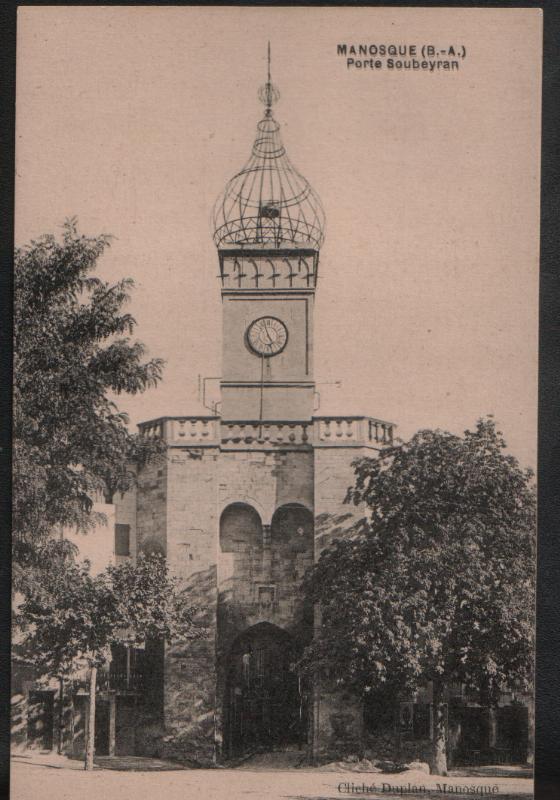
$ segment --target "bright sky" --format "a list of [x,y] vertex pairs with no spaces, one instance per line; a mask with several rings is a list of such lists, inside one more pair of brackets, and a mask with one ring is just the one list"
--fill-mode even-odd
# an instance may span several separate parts
[[[255,96],[266,75],[266,42],[272,40],[272,76],[282,95],[275,109],[289,157],[320,194],[327,216],[327,236],[322,250],[315,316],[315,370],[323,413],[366,414],[395,422],[403,439],[422,427],[438,427],[460,433],[482,415],[493,412],[513,452],[524,465],[535,465],[536,451],[541,15],[540,9],[273,8],[101,7],[19,7],[18,22],[16,241],[21,244],[59,227],[65,217],[76,215],[85,234],[112,233],[116,239],[99,267],[108,280],[130,275],[137,283],[131,308],[150,353],[167,359],[164,381],[158,389],[120,402],[134,422],[159,416],[201,413],[197,392],[198,375],[220,375],[221,308],[216,254],[209,221],[215,198],[248,158],[262,109]],[[465,45],[467,55],[457,72],[350,71],[336,52],[337,43]]]

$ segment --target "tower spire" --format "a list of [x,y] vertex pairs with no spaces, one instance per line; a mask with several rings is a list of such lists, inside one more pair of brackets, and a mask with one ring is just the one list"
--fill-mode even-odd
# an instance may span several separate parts
[[258,94],[259,99],[265,106],[265,118],[270,118],[272,115],[272,105],[279,100],[280,94],[277,88],[271,81],[271,46],[269,40],[267,48],[267,80],[265,84],[260,87]]

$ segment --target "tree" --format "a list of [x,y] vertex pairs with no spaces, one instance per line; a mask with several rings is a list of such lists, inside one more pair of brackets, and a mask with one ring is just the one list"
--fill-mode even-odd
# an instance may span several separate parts
[[90,238],[78,234],[76,220],[65,223],[61,243],[48,234],[15,252],[13,482],[14,585],[21,588],[30,569],[40,567],[53,551],[44,545],[55,530],[68,526],[86,531],[96,520],[92,514],[93,499],[101,493],[110,498],[116,491],[126,491],[134,483],[134,466],[161,451],[160,443],[146,442],[127,431],[127,415],[119,410],[109,395],[134,394],[156,385],[162,376],[162,359],[144,360],[145,346],[130,339],[136,323],[132,316],[122,310],[134,285],[128,278],[111,285],[93,274],[97,262],[111,242],[106,235]]
[[193,612],[175,579],[170,577],[165,558],[157,553],[147,556],[140,554],[136,566],[129,562],[117,566],[111,565],[102,573],[92,577],[87,561],[79,563],[66,557],[42,584],[30,588],[19,610],[20,620],[26,633],[25,647],[30,661],[49,677],[65,678],[77,674],[86,666],[88,671],[89,695],[89,709],[85,761],[85,770],[93,769],[95,730],[95,705],[98,668],[109,660],[112,646],[120,644],[140,646],[147,640],[171,640],[176,637],[196,639],[202,631],[193,620]]
[[346,500],[365,505],[368,515],[357,537],[337,541],[322,556],[308,579],[307,588],[312,600],[321,605],[322,625],[310,654],[312,664],[334,667],[341,682],[365,692],[391,687],[410,692],[431,681],[433,692],[434,726],[432,769],[438,774],[447,774],[444,691],[449,682],[460,682],[481,693],[486,702],[495,702],[504,685],[530,686],[533,658],[533,613],[535,565],[535,494],[530,471],[521,471],[515,458],[504,453],[506,444],[489,417],[461,437],[440,431],[421,430],[408,442],[386,448],[377,458],[363,458],[355,462],[356,481]]

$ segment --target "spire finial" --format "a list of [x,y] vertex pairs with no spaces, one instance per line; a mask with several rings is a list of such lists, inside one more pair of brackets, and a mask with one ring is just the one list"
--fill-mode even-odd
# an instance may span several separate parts
[[270,42],[269,40],[267,50],[267,82],[260,87],[258,94],[259,99],[265,106],[265,117],[271,117],[272,113],[272,105],[279,100],[280,94],[277,88],[271,81],[271,49]]

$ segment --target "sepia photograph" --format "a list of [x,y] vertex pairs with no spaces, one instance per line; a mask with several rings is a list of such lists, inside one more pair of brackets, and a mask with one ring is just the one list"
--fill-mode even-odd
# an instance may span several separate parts
[[536,522],[542,11],[536,8],[31,6],[18,8],[15,203],[11,731],[11,794],[15,800],[143,796],[328,800],[347,796],[534,798]]

